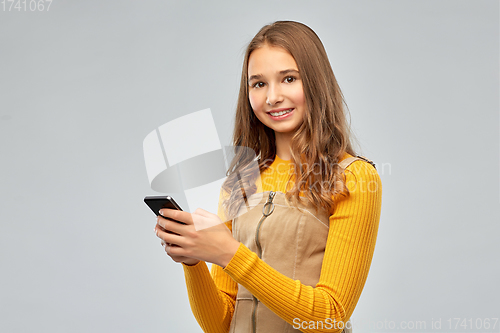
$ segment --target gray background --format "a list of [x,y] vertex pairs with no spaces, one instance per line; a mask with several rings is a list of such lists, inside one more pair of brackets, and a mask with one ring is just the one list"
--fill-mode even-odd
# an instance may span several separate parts
[[500,279],[499,255],[499,1],[226,1],[53,1],[49,12],[0,11],[0,283],[0,332],[200,332],[188,303],[182,268],[166,256],[152,230],[156,220],[141,199],[153,193],[148,184],[142,152],[142,139],[156,127],[185,114],[211,107],[222,144],[229,144],[244,47],[263,24],[284,18],[309,24],[322,39],[350,109],[353,127],[365,155],[378,163],[384,190],[379,236],[370,274],[353,317],[356,333],[377,331],[368,324],[387,322],[379,331],[398,331],[387,326],[390,321],[425,321],[427,326],[419,331],[431,332],[431,322],[441,318],[444,332],[472,331],[446,328],[448,318],[500,318],[498,283]]

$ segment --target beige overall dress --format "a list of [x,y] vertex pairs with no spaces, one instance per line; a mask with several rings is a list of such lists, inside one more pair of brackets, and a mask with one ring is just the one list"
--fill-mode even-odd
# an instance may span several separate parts
[[[284,192],[267,192],[249,196],[248,205],[251,209],[245,213],[233,219],[232,228],[233,237],[242,243],[272,267],[286,276],[296,280],[300,280],[303,285],[314,286],[318,283],[329,230],[329,213],[325,211],[315,211],[305,205],[299,206],[301,211],[287,203]],[[239,283],[234,312],[229,333],[279,333],[298,332],[297,328],[283,320],[263,304]],[[338,164],[344,169],[353,162],[359,159],[365,159],[361,157],[349,157]],[[352,329],[344,329],[344,333],[350,333]]]

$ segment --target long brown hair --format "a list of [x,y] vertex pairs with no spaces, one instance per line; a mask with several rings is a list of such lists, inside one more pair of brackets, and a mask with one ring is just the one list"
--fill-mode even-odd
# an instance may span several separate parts
[[249,43],[245,53],[242,71],[239,95],[237,104],[233,137],[233,146],[238,147],[247,147],[253,150],[258,162],[258,170],[252,167],[251,158],[241,149],[235,151],[235,156],[227,173],[228,177],[223,185],[223,190],[227,195],[223,203],[227,216],[234,216],[245,198],[256,192],[255,178],[270,165],[276,156],[275,132],[260,122],[254,114],[249,101],[248,70],[248,63],[250,55],[254,50],[265,45],[282,48],[291,54],[297,65],[301,77],[306,103],[306,111],[303,122],[298,128],[291,141],[291,154],[294,167],[294,187],[285,194],[295,205],[299,202],[312,204],[316,208],[323,208],[333,212],[334,204],[333,196],[347,192],[343,170],[337,164],[345,152],[356,155],[352,147],[349,127],[346,117],[346,107],[343,95],[337,82],[322,43],[313,30],[301,23],[290,21],[277,21],[262,28]]

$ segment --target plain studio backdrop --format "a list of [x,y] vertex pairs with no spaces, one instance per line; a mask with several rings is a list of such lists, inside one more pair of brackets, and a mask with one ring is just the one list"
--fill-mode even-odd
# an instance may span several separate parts
[[[157,194],[149,187],[141,144],[146,135],[157,127],[178,117],[211,107],[221,144],[230,144],[244,48],[262,26],[276,20],[295,20],[307,24],[321,37],[349,107],[352,126],[360,144],[362,154],[376,162],[383,182],[383,205],[376,249],[367,282],[352,318],[355,332],[395,332],[420,322],[420,332],[434,332],[440,319],[443,331],[456,332],[489,331],[470,328],[500,316],[499,295],[500,212],[499,181],[499,1],[156,1],[79,1],[53,0],[48,11],[6,1],[0,3],[0,332],[201,332],[189,307],[182,267],[169,259],[154,234],[155,217],[142,201],[144,196]],[[465,319],[467,327],[455,327],[455,318]]]

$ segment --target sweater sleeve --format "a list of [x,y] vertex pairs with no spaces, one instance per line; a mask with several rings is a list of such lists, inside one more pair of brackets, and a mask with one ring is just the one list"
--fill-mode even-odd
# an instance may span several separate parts
[[[203,331],[209,333],[217,333],[228,332],[234,310],[236,297],[238,286],[236,282],[219,266],[214,264],[211,265],[211,272],[208,271],[208,267],[204,261],[201,261],[195,265],[191,266],[183,264],[184,272],[189,300],[193,314]],[[231,229],[231,220],[225,224]]]
[[[212,263],[210,273],[205,262],[201,261],[195,265],[191,266],[183,264],[185,278],[189,301],[193,314],[203,331],[207,333],[221,333],[229,331],[231,321],[235,306],[238,284],[218,265]],[[223,220],[227,220],[221,205],[225,194],[221,188],[219,199],[219,204],[218,215]],[[232,221],[230,220],[224,224],[232,231]]]
[[[380,217],[382,186],[378,174],[371,165],[363,161],[355,161],[345,171],[347,185],[350,195],[337,197],[335,209],[329,220],[330,227],[319,281],[315,287],[303,285],[299,280],[294,280],[278,272],[261,259],[241,243],[236,253],[223,271],[235,281],[246,288],[273,312],[302,332],[340,332],[356,306],[367,277],[374,250]],[[310,321],[324,323],[323,329],[309,326]]]

